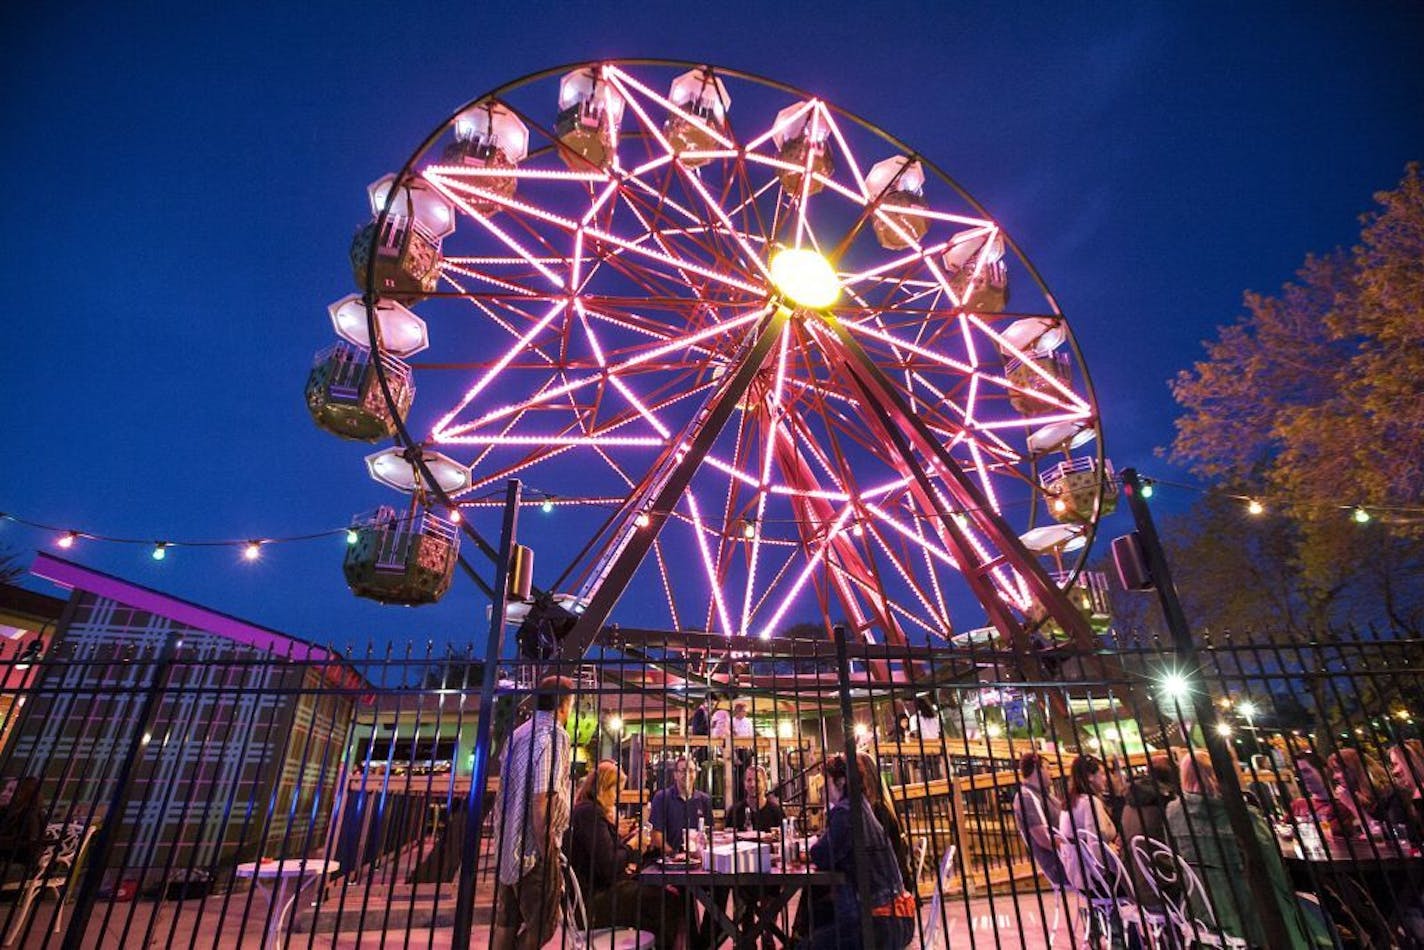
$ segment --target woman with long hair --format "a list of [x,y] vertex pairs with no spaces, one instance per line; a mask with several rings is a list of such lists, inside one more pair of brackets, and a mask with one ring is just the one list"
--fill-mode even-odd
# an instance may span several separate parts
[[1085,841],[1084,835],[1096,836],[1099,847],[1117,848],[1119,835],[1104,801],[1109,787],[1108,773],[1103,762],[1095,756],[1084,754],[1073,758],[1068,773],[1068,797],[1059,819],[1060,858],[1067,880],[1079,891],[1093,890],[1094,882],[1089,880],[1085,868],[1091,863],[1102,864],[1106,858],[1100,853],[1094,854],[1090,849],[1091,838]]
[[[1253,946],[1268,945],[1258,914],[1252,913],[1253,899],[1248,881],[1244,854],[1234,834],[1209,752],[1199,749],[1183,755],[1179,761],[1180,795],[1167,806],[1167,825],[1174,848],[1197,871],[1204,884],[1220,931],[1246,940]],[[1250,820],[1265,862],[1265,869],[1286,927],[1292,950],[1316,946],[1330,947],[1334,944],[1322,919],[1304,916],[1270,828],[1259,813],[1250,809]],[[1198,919],[1209,919],[1206,906],[1196,907]]]
[[[620,832],[616,808],[624,777],[616,761],[602,760],[586,777],[577,791],[571,812],[566,849],[570,865],[578,880],[590,928],[624,926],[653,933],[658,937],[657,948],[672,948],[680,927],[682,898],[657,887],[642,886],[635,879],[634,851],[624,842],[630,830]],[[637,820],[629,820],[635,829]]]
[[[842,872],[844,882],[834,885],[831,914],[812,915],[809,943],[811,950],[838,950],[863,947],[862,897],[871,914],[870,925],[875,950],[900,950],[909,944],[914,930],[915,901],[906,893],[891,843],[870,808],[869,800],[863,796],[858,806],[862,840],[856,841],[851,801],[850,769],[844,756],[836,754],[824,764],[826,794],[829,805],[825,831],[811,848],[810,857],[817,869]],[[860,894],[858,868],[863,871],[867,890]]]
[[910,850],[904,830],[894,806],[893,800],[884,784],[882,775],[874,759],[867,753],[861,752],[856,755],[865,796],[877,821],[889,840],[895,855],[906,889],[913,895],[917,891],[910,864]]
[[1372,821],[1378,821],[1383,798],[1390,786],[1388,774],[1374,758],[1363,754],[1356,749],[1345,747],[1332,754],[1327,761],[1333,785],[1333,795],[1343,808],[1350,812],[1356,825],[1363,830]]

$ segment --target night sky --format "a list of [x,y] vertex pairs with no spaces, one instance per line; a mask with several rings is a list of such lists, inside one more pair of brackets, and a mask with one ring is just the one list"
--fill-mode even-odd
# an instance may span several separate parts
[[[784,80],[867,118],[931,157],[986,207],[1036,263],[1071,322],[1097,391],[1113,463],[1183,480],[1152,453],[1170,441],[1175,407],[1165,381],[1201,355],[1200,342],[1238,314],[1243,290],[1274,291],[1309,253],[1351,243],[1374,192],[1396,184],[1407,160],[1424,158],[1424,8],[1415,3],[1094,5],[1091,14],[1041,13],[1039,4],[987,4],[981,11],[887,4],[543,4],[306,4],[203,6],[6,4],[0,74],[6,221],[0,251],[8,302],[3,427],[8,453],[0,510],[36,522],[109,536],[180,540],[286,537],[343,527],[353,514],[395,497],[367,478],[360,458],[371,449],[317,431],[301,400],[312,354],[333,340],[325,306],[352,289],[346,248],[366,213],[366,184],[401,165],[421,140],[460,104],[527,72],[597,57],[661,57],[711,62]],[[267,548],[258,563],[243,563],[238,549],[177,549],[161,564],[143,547],[81,541],[65,557],[305,638],[335,643],[483,639],[485,603],[468,582],[430,609],[385,608],[350,596],[339,569],[345,542],[339,536]],[[25,556],[55,535],[0,522],[0,548]],[[525,515],[529,544],[558,525],[536,511]],[[1129,528],[1122,512],[1105,525],[1097,545]],[[1160,504],[1185,507],[1191,497],[1163,491]]]

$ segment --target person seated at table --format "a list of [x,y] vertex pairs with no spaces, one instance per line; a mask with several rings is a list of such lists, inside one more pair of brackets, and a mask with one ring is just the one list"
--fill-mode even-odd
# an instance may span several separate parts
[[750,831],[763,832],[780,831],[785,814],[777,798],[768,792],[769,784],[766,769],[759,765],[750,765],[746,771],[743,784],[744,796],[725,813],[725,829],[733,831]]
[[[862,796],[859,805],[860,842],[856,842],[855,819],[851,811],[850,770],[844,755],[835,755],[824,764],[825,783],[829,807],[826,830],[810,849],[810,858],[817,870],[840,872],[844,879],[832,888],[831,913],[811,916],[810,950],[847,950],[864,947],[861,904],[871,909],[870,926],[874,950],[901,950],[909,944],[914,932],[915,901],[906,893],[891,843],[870,808],[869,801]],[[861,892],[858,871],[864,871],[865,892]]]
[[1095,891],[1095,884],[1085,872],[1090,865],[1102,865],[1107,858],[1100,854],[1094,855],[1084,849],[1091,847],[1079,837],[1084,833],[1096,836],[1100,847],[1118,849],[1119,833],[1107,809],[1104,798],[1109,786],[1107,770],[1100,759],[1085,753],[1074,758],[1069,768],[1068,801],[1059,818],[1058,830],[1060,838],[1059,855],[1067,881],[1079,892]]
[[[680,756],[675,761],[673,769],[673,784],[655,793],[650,804],[649,821],[652,827],[650,850],[659,857],[688,852],[691,835],[697,831],[700,821],[709,832],[713,826],[713,812],[710,796],[694,788],[691,763],[687,756]],[[690,894],[682,894],[682,910],[689,934],[689,947],[698,948],[710,946],[712,922],[709,916],[704,919],[701,927],[694,927],[695,907]]]
[[[736,832],[769,832],[781,830],[785,814],[778,800],[768,793],[769,784],[766,769],[759,765],[752,764],[746,770],[743,782],[744,796],[727,810],[725,817],[725,829]],[[764,889],[757,887],[742,887],[738,896],[740,900],[755,908],[772,895]],[[771,936],[763,936],[763,947],[767,950],[771,948]],[[714,898],[724,905],[726,895],[714,892]]]
[[604,759],[585,778],[575,796],[565,846],[570,866],[579,881],[589,927],[627,927],[655,934],[659,950],[673,947],[680,931],[681,899],[658,887],[640,885],[634,877],[637,870],[635,850],[625,843],[638,826],[636,818],[617,822],[616,807],[624,778],[616,762]]
[[1019,787],[1012,803],[1012,809],[1018,831],[1030,855],[1034,868],[1056,888],[1063,888],[1067,882],[1064,870],[1056,848],[1053,836],[1058,825],[1063,806],[1054,795],[1045,762],[1038,752],[1031,751],[1023,754],[1019,764]]
[[1318,755],[1309,751],[1296,753],[1293,765],[1301,795],[1292,802],[1291,812],[1296,822],[1312,824],[1326,837],[1347,838],[1353,835],[1354,822],[1352,813],[1337,804],[1331,795],[1325,779],[1326,767]]
[[1417,845],[1424,843],[1424,755],[1419,755],[1407,745],[1399,744],[1389,748],[1390,774],[1395,790],[1386,819],[1393,827],[1405,826],[1410,840]]
[[652,827],[650,849],[659,855],[671,855],[688,851],[691,834],[697,830],[700,820],[709,831],[713,826],[713,813],[710,797],[705,793],[694,788],[690,759],[686,756],[679,756],[674,762],[672,784],[655,793],[650,803],[649,821]]
[[1357,834],[1364,833],[1371,823],[1381,820],[1382,793],[1389,788],[1388,776],[1376,760],[1352,748],[1341,748],[1326,760],[1331,772],[1333,796],[1340,806],[1351,814]]
[[[1267,946],[1266,934],[1258,915],[1252,911],[1254,900],[1248,880],[1245,856],[1233,832],[1209,753],[1202,749],[1182,755],[1179,764],[1180,795],[1167,805],[1166,820],[1173,847],[1199,873],[1211,905],[1193,908],[1197,920],[1210,920],[1212,910],[1218,926],[1223,933],[1248,941],[1253,946]],[[1270,828],[1260,814],[1251,808],[1249,817],[1265,861],[1264,871],[1269,880],[1293,950],[1334,946],[1329,931],[1322,918],[1302,911]],[[1201,894],[1192,894],[1193,901],[1201,901]]]
[[872,812],[889,839],[907,891],[914,897],[917,891],[911,866],[911,850],[902,825],[895,810],[893,800],[885,786],[883,777],[874,759],[868,753],[857,753],[857,763],[861,774],[864,793],[870,804]]

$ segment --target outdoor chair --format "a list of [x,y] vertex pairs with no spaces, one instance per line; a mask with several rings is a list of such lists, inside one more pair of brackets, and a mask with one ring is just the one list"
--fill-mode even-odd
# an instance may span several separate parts
[[588,922],[582,892],[577,876],[570,867],[566,857],[560,854],[560,866],[564,881],[563,909],[565,930],[571,950],[652,950],[657,940],[656,935],[626,926],[590,929]]
[[[35,903],[43,890],[51,889],[57,899],[71,895],[70,885],[77,883],[77,872],[80,867],[90,840],[98,827],[80,822],[46,824],[44,832],[44,844],[36,860],[22,880],[0,884],[0,890],[19,890],[19,898],[12,924],[4,939],[4,946],[11,946],[24,930]],[[60,933],[63,921],[63,902],[55,910],[54,933]]]
[[[943,896],[953,872],[956,853],[956,845],[950,845],[945,852],[940,864],[937,878],[934,883],[934,891],[929,914],[929,919],[924,927],[919,946],[920,950],[937,950],[940,939],[939,930],[943,913]],[[947,948],[947,936],[944,944]]]
[[[1195,945],[1244,950],[1249,946],[1247,940],[1224,933],[1217,922],[1202,881],[1188,862],[1167,844],[1145,836],[1135,836],[1131,842],[1132,857],[1161,905],[1161,911],[1145,910],[1148,925],[1155,938],[1165,934],[1179,946]],[[1193,910],[1194,901],[1205,910],[1205,919],[1198,919]]]
[[1079,914],[1083,945],[1091,947],[1094,932],[1104,938],[1110,937],[1115,926],[1142,930],[1144,923],[1137,904],[1130,897],[1129,877],[1120,857],[1092,831],[1080,828],[1068,846],[1075,849],[1083,886],[1079,893]]

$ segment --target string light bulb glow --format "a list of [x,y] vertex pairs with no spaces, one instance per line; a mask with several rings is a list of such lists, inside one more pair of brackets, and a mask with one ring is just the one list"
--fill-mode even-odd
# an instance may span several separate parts
[[244,547],[243,554],[244,558],[249,561],[256,561],[260,556],[261,543],[257,541],[251,541]]
[[458,509],[450,509],[448,520],[453,524],[459,524],[462,519],[462,515]]
[[154,547],[151,555],[154,560],[161,561],[165,559],[167,555],[168,542],[157,542]]
[[647,527],[650,523],[651,519],[647,512],[640,512],[635,518],[634,522],[636,526],[640,528]]
[[1229,723],[1221,722],[1216,725],[1215,729],[1218,735],[1224,738],[1230,737],[1234,731],[1233,727]]
[[1264,513],[1265,509],[1264,505],[1259,501],[1255,499],[1249,499],[1247,507],[1248,513],[1254,516],[1258,516]]
[[775,254],[770,260],[770,272],[772,281],[778,291],[794,303],[810,309],[825,309],[836,301],[841,291],[840,281],[830,263],[820,254],[808,248],[785,248]]
[[1367,523],[1372,519],[1370,514],[1363,506],[1358,506],[1354,508],[1352,515],[1354,521],[1359,524],[1363,524]]
[[545,514],[553,513],[554,505],[552,500],[546,498],[541,505],[541,511]]
[[355,528],[348,528],[346,532],[346,541],[347,545],[353,546],[358,543],[359,535]]
[[1175,700],[1179,700],[1187,696],[1191,690],[1191,686],[1187,677],[1178,671],[1170,671],[1161,678],[1160,685],[1162,690],[1165,695]]
[[76,531],[69,531],[57,538],[56,545],[62,549],[68,549],[72,547],[79,536]]
[[1155,492],[1152,480],[1148,479],[1143,479],[1141,485],[1141,497],[1145,499],[1151,498]]

